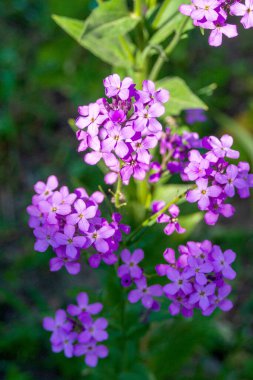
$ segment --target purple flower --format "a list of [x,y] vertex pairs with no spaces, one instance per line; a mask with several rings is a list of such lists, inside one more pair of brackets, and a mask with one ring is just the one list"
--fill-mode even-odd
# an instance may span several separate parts
[[71,332],[71,333],[63,331],[62,330],[59,334],[60,339],[59,342],[55,343],[52,342],[52,351],[56,353],[62,352],[63,350],[66,357],[69,358],[73,357],[74,353],[74,344],[77,338],[77,333],[75,332]]
[[53,224],[57,224],[57,220],[56,216],[59,215],[63,215],[63,216],[67,215],[71,212],[71,208],[69,204],[65,204],[63,201],[63,196],[59,191],[55,191],[57,192],[54,192],[50,201],[40,201],[39,203],[39,207],[40,211],[47,214],[47,219],[48,223]]
[[208,21],[216,21],[219,15],[217,11],[215,9],[220,5],[220,1],[216,0],[193,0],[193,3],[196,8],[192,10],[191,14],[191,18],[194,20],[201,20],[204,18]]
[[220,184],[225,185],[224,187],[224,191],[228,197],[233,197],[235,194],[235,187],[239,188],[243,188],[244,186],[244,182],[242,179],[238,178],[238,170],[237,166],[233,165],[229,165],[226,170],[226,174],[217,173],[215,177],[215,180]]
[[130,274],[131,278],[134,279],[140,279],[142,276],[142,269],[138,266],[139,262],[143,260],[144,256],[144,252],[140,249],[136,249],[133,253],[132,256],[129,250],[125,249],[121,252],[121,253],[120,257],[124,264],[120,265],[117,271],[119,277],[121,278],[126,275]]
[[196,282],[197,283],[200,285],[204,285],[207,283],[207,279],[205,275],[207,273],[208,273],[212,272],[213,268],[213,265],[210,263],[209,262],[203,263],[202,260],[194,258],[193,256],[189,256],[187,260],[188,262],[189,267],[188,274],[192,276],[195,276]]
[[186,196],[187,201],[191,203],[198,202],[199,209],[202,210],[206,210],[210,203],[210,197],[214,198],[218,197],[221,193],[222,189],[219,186],[215,185],[208,187],[208,181],[209,180],[201,178],[203,179],[198,179],[196,182],[198,188],[197,189],[189,190]]
[[189,124],[191,125],[197,122],[204,122],[208,119],[207,118],[203,109],[189,109],[185,111],[185,117],[187,124]]
[[210,204],[204,218],[207,225],[214,225],[218,222],[219,215],[223,215],[224,217],[228,218],[234,215],[235,209],[231,204],[224,204],[222,200],[217,199],[211,200]]
[[230,249],[225,251],[224,254],[222,252],[220,248],[220,247],[215,245],[212,252],[212,256],[214,260],[213,264],[216,272],[221,272],[224,277],[230,280],[233,280],[236,276],[236,272],[231,268],[230,264],[233,263],[236,257],[236,254],[231,250]]
[[108,356],[108,350],[106,346],[102,345],[97,345],[97,343],[95,340],[91,340],[91,341],[85,344],[76,344],[74,352],[75,356],[80,356],[85,355],[85,363],[90,367],[96,367],[96,366],[98,362],[98,358],[104,358]]
[[207,316],[211,315],[214,310],[218,307],[223,311],[226,312],[230,310],[233,306],[233,304],[231,300],[226,299],[226,297],[230,294],[231,290],[231,286],[227,284],[224,284],[223,286],[218,289],[217,294],[213,295],[209,298],[211,304],[207,309],[203,311],[203,315]]
[[245,0],[245,4],[240,3],[242,2],[237,1],[233,4],[230,7],[230,11],[232,15],[239,16],[243,16],[240,22],[241,22],[245,29],[248,29],[253,27],[253,0]]
[[108,339],[108,333],[104,330],[107,328],[108,324],[107,320],[104,318],[99,318],[94,322],[90,320],[85,326],[85,330],[81,333],[79,335],[78,339],[79,343],[85,343],[89,342],[92,338],[99,342],[103,341],[107,339]]
[[166,203],[163,201],[157,200],[159,201],[153,201],[151,205],[151,209],[153,214],[157,213],[158,212],[164,208]]
[[115,230],[111,227],[109,225],[105,225],[100,228],[97,229],[94,227],[91,232],[87,233],[89,244],[95,245],[94,246],[98,252],[105,253],[109,251],[109,244],[107,240],[108,239],[113,235]]
[[118,125],[114,125],[113,127],[108,130],[108,136],[106,139],[102,141],[102,151],[106,152],[110,152],[114,149],[117,156],[121,158],[125,157],[128,153],[129,152],[129,148],[125,142],[124,140],[129,139],[135,134],[135,131],[130,127],[126,127],[122,128]]
[[180,234],[184,233],[186,230],[180,226],[179,221],[178,223],[178,218],[180,211],[177,205],[171,205],[168,210],[168,211],[170,214],[170,216],[166,214],[162,213],[162,214],[158,216],[157,221],[159,223],[168,223],[166,227],[164,228],[164,232],[166,235],[170,235],[175,231],[179,233]]
[[97,210],[97,206],[91,206],[87,207],[85,202],[81,199],[78,199],[74,204],[74,208],[76,212],[71,214],[67,216],[66,222],[69,224],[73,225],[78,224],[79,229],[82,231],[86,231],[88,230],[90,225],[88,219],[94,218],[96,214]]
[[50,175],[52,176],[49,176],[46,183],[39,181],[35,184],[34,189],[36,193],[40,196],[40,199],[47,199],[53,194],[53,190],[55,190],[58,186],[58,182],[57,178],[53,175]]
[[238,178],[243,181],[243,187],[238,187],[238,193],[241,198],[248,198],[250,195],[250,188],[252,188],[253,186],[253,174],[249,174],[249,172],[250,168],[248,163],[246,162],[239,162],[238,167],[239,171],[239,175]]
[[104,79],[104,85],[106,93],[106,96],[110,98],[116,96],[123,100],[127,100],[129,98],[130,94],[130,89],[133,85],[133,83],[132,79],[128,77],[124,78],[122,83],[118,74],[113,74]]
[[163,115],[165,111],[164,107],[160,104],[159,103],[155,103],[149,107],[144,107],[143,103],[136,103],[136,106],[135,104],[136,109],[135,114],[137,118],[134,121],[134,129],[137,131],[142,131],[146,128],[148,128],[149,132],[154,133],[161,132],[162,128],[161,124],[158,122],[156,118],[161,116]]
[[102,310],[103,306],[101,303],[99,303],[89,304],[89,299],[87,293],[83,292],[82,292],[77,295],[77,305],[69,305],[67,308],[68,313],[72,316],[78,316],[83,313],[86,312],[93,315],[97,314]]
[[134,153],[133,154],[124,159],[124,166],[121,168],[120,173],[123,183],[123,184],[127,185],[128,184],[131,177],[133,176],[133,178],[138,180],[142,180],[145,178],[146,174],[149,169],[148,165],[143,163],[138,160],[138,156]]
[[76,126],[81,129],[86,128],[87,128],[88,134],[91,136],[97,136],[99,128],[102,124],[105,118],[103,115],[100,115],[100,108],[98,104],[96,103],[92,103],[88,105],[90,106],[84,107],[79,107],[79,112],[81,116],[77,118],[76,122]]
[[66,246],[66,255],[71,258],[75,259],[78,253],[78,248],[82,248],[84,247],[87,240],[84,236],[74,236],[76,231],[75,232],[75,227],[71,225],[65,225],[64,228],[64,233],[62,233],[58,232],[55,237],[56,241],[59,245]]
[[163,293],[161,285],[155,285],[147,286],[147,282],[145,277],[140,278],[142,279],[135,280],[135,283],[137,287],[137,289],[131,291],[128,295],[128,299],[130,303],[135,303],[141,300],[142,304],[145,308],[149,309],[152,307],[153,303],[154,302],[153,297],[160,297]]
[[214,295],[215,290],[216,286],[214,283],[212,283],[205,286],[203,286],[196,284],[194,285],[195,291],[196,292],[192,293],[189,299],[189,303],[191,304],[195,304],[197,303],[202,310],[206,310],[210,305],[210,301],[209,297],[213,295]]
[[57,310],[55,314],[55,318],[49,317],[45,317],[43,320],[43,328],[48,331],[52,332],[51,341],[53,344],[57,344],[61,342],[61,332],[70,332],[72,328],[72,324],[67,318],[66,312],[64,310],[60,309],[58,310]]
[[186,167],[184,171],[187,175],[190,181],[194,181],[197,179],[204,177],[206,174],[210,164],[208,160],[204,159],[199,152],[200,151],[194,150],[190,150],[188,158],[190,162],[188,166]]
[[168,91],[164,89],[160,89],[156,90],[154,82],[153,82],[149,80],[144,80],[143,83],[143,87],[142,91],[140,90],[136,92],[139,96],[139,101],[144,104],[157,102],[160,103],[166,103],[169,99],[169,93]]
[[62,246],[55,249],[55,252],[57,257],[52,258],[49,263],[50,269],[53,272],[58,271],[64,266],[69,274],[73,275],[77,275],[80,272],[81,266],[78,262],[79,257],[77,255],[74,260],[70,258],[66,255],[66,248]]
[[208,150],[210,146],[211,147],[211,151],[207,153],[206,157],[209,161],[216,162],[217,162],[218,158],[222,158],[226,157],[234,159],[238,159],[239,157],[239,152],[235,150],[231,149],[230,149],[233,144],[233,139],[231,136],[227,135],[223,135],[220,140],[216,137],[215,136],[211,136],[204,140],[204,145]]
[[58,247],[58,243],[56,242],[55,237],[56,233],[59,229],[57,225],[44,225],[43,227],[39,227],[34,230],[34,234],[37,239],[34,246],[34,249],[39,252],[44,252],[49,248],[47,247],[51,246],[54,248]]
[[192,292],[192,286],[189,280],[191,273],[187,272],[188,271],[184,272],[181,273],[177,270],[171,267],[167,269],[167,277],[173,282],[164,286],[163,290],[164,290],[165,294],[174,295],[180,290],[182,290],[186,295]]

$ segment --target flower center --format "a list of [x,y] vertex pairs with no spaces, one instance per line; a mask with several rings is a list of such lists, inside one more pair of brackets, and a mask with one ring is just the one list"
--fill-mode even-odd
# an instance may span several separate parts
[[69,244],[73,243],[73,239],[69,238],[68,241]]
[[206,190],[202,190],[201,193],[204,195],[207,193]]
[[57,211],[57,207],[52,207],[52,212],[56,212]]
[[117,141],[118,141],[120,137],[118,136],[120,135],[116,135],[115,137],[114,135],[114,140]]
[[95,240],[98,236],[98,235],[95,231],[95,234],[94,232],[92,236]]

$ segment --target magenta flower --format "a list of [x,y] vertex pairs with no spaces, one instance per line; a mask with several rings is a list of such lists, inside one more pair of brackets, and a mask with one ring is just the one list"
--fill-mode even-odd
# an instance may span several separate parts
[[235,212],[235,208],[230,204],[224,204],[222,200],[217,199],[211,200],[210,204],[204,218],[207,225],[215,225],[217,222],[220,215],[222,215],[227,218],[233,216]]
[[171,235],[172,233],[176,231],[177,232],[180,234],[184,233],[186,230],[182,227],[180,225],[178,221],[178,218],[180,211],[177,205],[171,205],[168,210],[168,211],[170,215],[165,214],[163,213],[158,216],[157,221],[159,223],[167,223],[167,225],[164,229],[164,233],[167,235]]
[[233,304],[231,300],[226,299],[226,297],[230,294],[231,290],[231,286],[227,284],[225,284],[220,288],[218,289],[217,294],[212,295],[209,300],[210,300],[211,305],[205,310],[201,313],[205,316],[207,316],[211,315],[214,310],[218,307],[223,311],[226,312],[230,311],[233,306]]
[[57,224],[57,220],[56,216],[59,215],[64,216],[71,213],[71,208],[69,204],[65,204],[63,201],[63,196],[59,191],[55,191],[50,199],[51,200],[44,201],[40,201],[39,204],[39,208],[41,212],[46,213],[47,213],[47,219],[48,223],[53,224]]
[[209,297],[214,295],[216,286],[214,283],[210,283],[209,285],[203,286],[196,284],[194,285],[195,289],[195,292],[190,295],[189,302],[191,304],[198,304],[199,306],[203,311],[207,309],[210,305],[210,299]]
[[61,247],[56,248],[55,251],[57,257],[51,258],[49,264],[50,268],[50,271],[54,272],[58,271],[64,266],[69,274],[73,275],[77,275],[80,271],[81,267],[80,263],[77,260],[79,259],[78,255],[73,259],[69,258],[66,254],[66,248],[61,246]]
[[241,198],[248,198],[250,195],[250,188],[252,188],[253,186],[253,174],[249,174],[250,167],[248,163],[246,162],[239,162],[238,166],[239,172],[239,176],[240,180],[243,180],[243,184],[244,184],[242,188],[241,187],[239,188],[238,186],[238,193]]
[[154,135],[149,135],[151,136],[148,136],[143,139],[139,139],[131,143],[131,145],[133,149],[137,154],[137,158],[139,162],[141,162],[145,164],[149,164],[150,163],[151,155],[148,150],[154,148],[157,144],[158,140],[157,139]]
[[95,226],[92,231],[88,233],[87,232],[88,241],[89,239],[89,244],[95,245],[94,246],[98,252],[105,253],[109,251],[110,247],[108,242],[106,241],[114,234],[115,230],[113,228],[108,225],[105,225],[100,228],[96,229]]
[[234,262],[236,255],[232,250],[226,250],[223,254],[219,246],[215,245],[213,248],[212,255],[214,262],[213,264],[215,269],[217,272],[221,272],[224,277],[230,280],[233,280],[236,276],[236,272],[231,268],[230,264]]
[[196,282],[197,283],[200,285],[204,285],[207,283],[207,279],[205,274],[212,272],[213,268],[213,265],[210,263],[209,262],[203,263],[203,261],[199,259],[194,258],[193,256],[189,256],[187,260],[189,267],[188,274],[192,276],[195,276]]
[[187,109],[185,112],[185,119],[187,123],[187,124],[191,125],[195,123],[205,122],[207,119],[205,112],[203,109],[199,109],[195,108],[196,109]]
[[72,328],[72,324],[67,318],[66,312],[64,310],[60,309],[58,310],[57,310],[55,314],[55,318],[49,317],[45,317],[43,320],[43,328],[48,331],[52,332],[51,341],[54,345],[61,342],[61,332],[70,332]]
[[143,306],[148,309],[152,308],[153,303],[154,301],[153,297],[160,297],[163,293],[161,285],[155,285],[147,286],[147,282],[145,277],[140,278],[142,279],[135,280],[135,283],[137,287],[137,289],[131,291],[128,295],[128,299],[130,303],[135,303],[141,300]]
[[68,358],[69,358],[73,357],[74,353],[74,344],[76,341],[77,337],[77,333],[75,332],[71,332],[71,333],[63,331],[62,330],[59,334],[60,338],[60,341],[56,343],[53,343],[52,341],[52,351],[56,353],[58,353],[62,351],[64,351],[64,355]]
[[88,220],[94,218],[96,214],[97,210],[97,206],[91,206],[87,207],[85,202],[81,199],[78,199],[74,204],[74,208],[76,212],[69,215],[68,215],[66,220],[67,224],[74,225],[78,224],[79,229],[82,231],[88,231],[90,224]]
[[187,175],[190,181],[194,181],[199,178],[201,178],[205,176],[210,164],[208,160],[203,158],[199,152],[200,151],[194,150],[190,150],[188,158],[190,162],[186,168],[185,167],[184,171]]
[[104,318],[98,318],[94,323],[91,319],[85,326],[85,330],[81,333],[79,335],[78,339],[79,343],[85,343],[89,342],[92,338],[99,342],[103,341],[107,339],[108,339],[108,333],[104,330],[107,328],[108,324],[107,320]]
[[88,134],[91,136],[97,136],[99,128],[102,124],[104,122],[105,118],[104,116],[100,114],[100,108],[98,104],[96,103],[92,103],[88,105],[90,106],[84,107],[79,107],[79,112],[81,116],[78,117],[76,121],[76,126],[81,129],[86,128],[87,128]]
[[217,162],[218,158],[222,158],[226,157],[234,159],[238,159],[239,157],[239,152],[235,150],[231,149],[230,149],[233,144],[233,139],[231,136],[227,135],[223,135],[220,140],[217,137],[213,136],[208,137],[204,142],[204,145],[208,150],[210,146],[211,147],[211,151],[207,153],[206,157],[209,161],[216,162]]
[[57,178],[53,175],[49,176],[46,183],[39,181],[35,184],[34,189],[36,193],[40,196],[40,199],[47,199],[52,195],[54,190],[58,187],[58,182]]
[[55,237],[56,241],[59,245],[66,246],[66,255],[74,260],[78,254],[79,250],[78,249],[84,247],[87,241],[87,239],[83,236],[74,236],[76,231],[74,226],[65,224],[64,229],[64,233],[62,233],[58,232]]
[[136,153],[131,153],[133,154],[124,159],[124,166],[121,168],[120,173],[123,183],[123,184],[127,185],[128,184],[131,177],[133,176],[133,178],[138,180],[142,180],[144,179],[149,168],[149,166],[139,161],[137,156]]
[[192,286],[190,282],[189,281],[190,276],[191,278],[191,273],[185,272],[180,273],[179,271],[171,267],[167,270],[166,274],[168,278],[173,282],[166,285],[165,285],[163,289],[165,294],[171,295],[175,295],[179,290],[183,291],[186,295],[192,292]]
[[128,77],[124,78],[122,83],[118,74],[113,74],[105,78],[103,82],[104,84],[106,95],[110,98],[116,96],[123,100],[127,100],[130,96],[130,89],[133,85],[133,83],[132,79]]
[[121,158],[125,157],[128,153],[129,152],[129,148],[125,142],[124,140],[129,139],[135,134],[135,131],[130,127],[126,127],[122,128],[118,125],[114,125],[113,127],[108,130],[108,137],[104,140],[102,142],[102,151],[105,152],[110,152],[114,149],[117,156]]
[[187,193],[186,197],[187,201],[191,203],[198,202],[198,206],[200,210],[206,210],[210,203],[210,197],[214,198],[218,197],[221,193],[222,189],[219,186],[215,185],[208,187],[208,180],[206,179],[200,179],[196,181],[196,183],[198,188],[197,189],[189,190]]
[[168,91],[164,89],[160,89],[156,90],[154,82],[153,82],[149,80],[144,80],[143,83],[143,88],[142,90],[138,90],[137,93],[139,96],[139,101],[144,104],[157,102],[160,103],[164,103],[168,102],[169,98],[169,93]]
[[122,278],[124,276],[129,274],[130,275],[132,279],[139,279],[143,276],[142,275],[143,270],[138,266],[139,262],[143,260],[144,256],[144,254],[143,250],[139,249],[135,250],[131,256],[130,250],[124,249],[121,253],[120,257],[124,264],[123,264],[119,266],[117,271],[118,277]]
[[94,340],[92,340],[86,344],[76,344],[74,352],[75,356],[80,356],[85,355],[85,362],[87,366],[92,367],[96,367],[98,362],[98,358],[104,358],[108,356],[108,350],[106,346],[102,345],[97,345],[97,342]]
[[244,182],[242,179],[238,178],[238,170],[237,166],[233,165],[229,165],[226,170],[226,174],[217,173],[215,177],[215,180],[220,184],[225,185],[224,187],[224,191],[228,197],[233,197],[235,194],[235,187],[238,188],[243,188],[244,186]]
[[193,4],[196,8],[192,10],[191,14],[190,14],[192,19],[195,20],[201,20],[204,18],[208,21],[216,21],[219,15],[217,11],[214,9],[216,8],[220,5],[220,1],[216,0],[192,0]]
[[39,252],[44,252],[49,248],[47,247],[51,246],[54,248],[58,247],[58,243],[56,242],[55,237],[56,233],[59,229],[57,225],[44,225],[46,226],[36,228],[34,231],[34,234],[37,239],[34,246],[34,249]]
[[135,108],[136,106],[136,110],[135,114],[137,118],[134,121],[134,129],[137,131],[142,131],[146,128],[148,128],[149,132],[154,133],[160,132],[162,130],[162,126],[161,125],[156,118],[159,117],[164,114],[165,110],[163,106],[159,103],[155,103],[149,107],[143,107],[145,106],[141,103],[136,103]]
[[253,0],[245,0],[245,4],[240,3],[242,2],[237,1],[233,4],[230,7],[230,11],[232,15],[239,16],[243,16],[240,22],[241,22],[245,29],[249,29],[249,28],[253,27]]
[[83,313],[86,312],[93,315],[97,314],[102,310],[103,306],[101,303],[97,303],[89,304],[89,299],[87,293],[83,292],[82,292],[77,295],[77,305],[69,305],[67,308],[68,313],[73,316],[78,316]]

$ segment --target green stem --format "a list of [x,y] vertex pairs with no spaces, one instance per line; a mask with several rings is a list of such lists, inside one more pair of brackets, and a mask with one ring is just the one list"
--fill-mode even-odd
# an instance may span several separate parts
[[141,17],[142,15],[142,0],[134,0],[134,12],[137,17]]
[[156,30],[159,25],[160,21],[162,18],[167,7],[172,0],[165,0],[161,6],[153,22],[152,27]]
[[120,203],[121,195],[121,186],[122,184],[120,175],[119,175],[117,183],[117,186],[115,196],[115,206],[116,208],[120,208],[121,206],[121,201]]
[[184,198],[188,190],[193,189],[197,186],[195,185],[194,185],[188,189],[183,193],[176,197],[171,201],[166,204],[162,209],[145,220],[138,226],[136,230],[132,232],[128,238],[125,243],[126,246],[133,244],[144,232],[156,222],[158,216],[163,213],[172,205],[177,203],[182,199]]
[[165,50],[166,54],[160,55],[159,56],[156,61],[154,65],[150,74],[149,79],[155,81],[157,78],[162,67],[166,60],[174,49],[178,43],[181,37],[186,25],[188,21],[187,17],[176,32],[173,38],[170,43]]

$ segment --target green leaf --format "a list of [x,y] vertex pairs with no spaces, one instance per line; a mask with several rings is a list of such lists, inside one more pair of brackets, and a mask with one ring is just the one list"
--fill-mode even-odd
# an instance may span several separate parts
[[186,238],[192,234],[198,224],[203,220],[203,213],[201,212],[197,212],[189,215],[185,215],[180,217],[180,223],[182,227],[186,229],[186,231],[183,235],[182,233],[182,238],[186,239]]
[[86,38],[88,35],[92,35],[93,37],[105,39],[106,38],[115,38],[115,36],[120,36],[124,35],[133,29],[141,19],[134,14],[130,14],[128,10],[123,1],[113,0],[107,2],[100,4],[91,14],[87,19],[85,25],[84,32],[82,38]]
[[[118,36],[114,38],[99,38],[95,37],[90,33],[84,37],[84,30],[86,30],[86,26],[87,21],[83,21],[66,17],[56,15],[52,15],[54,21],[68,34],[73,38],[82,46],[90,51],[96,56],[105,62],[111,65],[116,65],[122,67],[129,67],[132,63],[129,57],[129,53],[124,49],[122,47],[120,40]],[[129,44],[129,49],[133,49],[133,45]]]
[[186,109],[190,109],[199,108],[206,110],[209,108],[206,105],[201,99],[196,96],[182,79],[178,77],[170,77],[172,78],[167,77],[157,82],[157,86],[163,88],[167,89],[170,93],[170,100],[165,105],[166,111],[166,115],[178,115],[182,111]]
[[[153,28],[158,29],[162,26],[164,26],[169,20],[173,18],[178,14],[180,14],[179,9],[179,7],[182,3],[182,0],[165,0],[162,4],[152,24]],[[189,0],[185,0],[183,3],[187,4],[188,2],[189,4]]]
[[157,187],[155,190],[153,199],[156,200],[163,200],[167,203],[171,201],[185,192],[192,187],[190,186],[192,185],[176,184],[167,184],[169,185],[165,185]]

